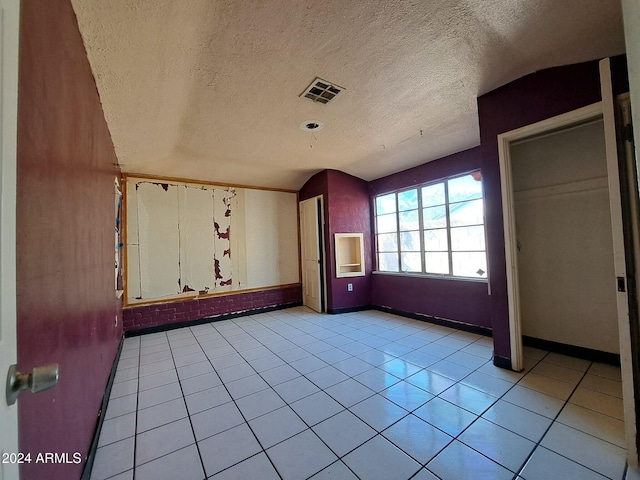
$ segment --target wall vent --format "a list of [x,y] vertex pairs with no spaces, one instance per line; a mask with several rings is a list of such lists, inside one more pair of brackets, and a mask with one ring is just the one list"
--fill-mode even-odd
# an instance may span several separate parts
[[345,90],[344,88],[331,83],[317,77],[300,96],[323,104],[327,104]]

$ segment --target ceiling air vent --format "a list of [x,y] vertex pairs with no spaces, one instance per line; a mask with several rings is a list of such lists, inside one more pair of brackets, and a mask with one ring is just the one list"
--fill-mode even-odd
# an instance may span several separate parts
[[328,103],[345,90],[344,88],[333,84],[317,77],[300,96],[311,100],[317,102],[324,104]]

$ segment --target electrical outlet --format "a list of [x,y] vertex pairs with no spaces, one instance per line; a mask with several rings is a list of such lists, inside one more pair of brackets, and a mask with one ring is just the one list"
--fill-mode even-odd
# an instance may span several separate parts
[[353,285],[352,283],[348,283],[347,288],[348,286],[348,291],[353,291]]

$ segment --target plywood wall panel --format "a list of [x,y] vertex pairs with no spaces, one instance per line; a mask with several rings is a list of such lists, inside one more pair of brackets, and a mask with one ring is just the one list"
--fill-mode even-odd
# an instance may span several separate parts
[[139,232],[140,266],[141,289],[143,298],[157,298],[180,293],[178,210],[178,190],[176,186],[164,184],[146,183],[140,183],[137,187]]
[[212,211],[214,201],[212,192],[209,190],[190,188],[179,186],[178,191],[180,244],[179,244],[181,292],[193,291],[212,290],[215,283],[213,262],[205,259],[213,259],[214,243],[214,227]]
[[295,194],[284,192],[252,190],[245,190],[245,196],[246,262],[251,268],[247,268],[247,287],[252,288],[282,284],[297,283],[299,279],[298,244],[297,211],[297,199]]

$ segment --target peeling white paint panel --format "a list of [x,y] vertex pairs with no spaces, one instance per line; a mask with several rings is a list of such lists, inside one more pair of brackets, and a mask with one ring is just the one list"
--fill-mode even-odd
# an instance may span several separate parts
[[297,208],[297,197],[295,193],[246,189],[245,195],[246,262],[247,266],[247,288],[253,288],[294,283],[299,282]]
[[177,186],[178,192],[180,247],[180,271],[181,287],[183,292],[191,291],[212,290],[214,285],[213,259],[214,249],[213,238],[214,234],[213,215],[213,192],[209,189],[202,189],[184,186]]
[[178,210],[178,187],[174,185],[140,182],[137,187],[139,238],[141,290],[142,297],[146,299],[160,298],[180,293],[179,281],[179,253]]
[[214,251],[213,260],[214,266],[215,286],[217,290],[222,290],[231,289],[233,284],[233,261],[242,261],[241,259],[235,260],[235,252],[232,252],[230,239],[233,234],[231,221],[232,213],[235,209],[235,189],[231,188],[215,188],[213,194],[213,201],[214,237],[213,236]]

